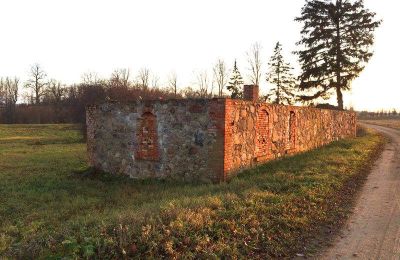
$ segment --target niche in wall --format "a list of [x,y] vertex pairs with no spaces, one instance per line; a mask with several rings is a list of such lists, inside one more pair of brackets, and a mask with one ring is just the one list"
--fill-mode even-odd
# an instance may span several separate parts
[[256,156],[258,157],[262,157],[267,155],[269,151],[270,147],[270,141],[269,116],[268,112],[264,109],[258,112],[257,119],[257,130],[256,151]]
[[157,128],[157,119],[155,115],[150,112],[146,112],[138,119],[137,136],[138,144],[137,149],[134,157],[138,160],[142,160],[157,161],[160,159],[158,143]]

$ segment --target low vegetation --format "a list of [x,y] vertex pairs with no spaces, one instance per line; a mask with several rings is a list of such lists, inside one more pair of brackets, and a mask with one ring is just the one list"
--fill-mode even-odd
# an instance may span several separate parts
[[361,121],[363,122],[375,125],[387,127],[396,129],[400,129],[400,118],[398,119],[390,119],[372,120],[365,120]]
[[317,150],[266,164],[243,173],[229,183],[201,185],[161,181],[137,181],[90,171],[87,167],[86,148],[79,131],[79,127],[74,125],[16,125],[0,127],[0,256],[15,258],[50,257],[92,258],[153,257],[214,258],[227,256],[234,257],[280,257],[314,253],[316,244],[314,237],[329,231],[344,219],[349,210],[350,201],[366,174],[366,167],[383,142],[382,137],[375,133],[362,131],[359,138],[340,141]]

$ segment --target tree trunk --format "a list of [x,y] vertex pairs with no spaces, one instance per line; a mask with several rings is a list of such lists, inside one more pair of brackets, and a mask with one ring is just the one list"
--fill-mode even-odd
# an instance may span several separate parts
[[343,96],[340,86],[338,86],[336,87],[337,99],[339,109],[343,110]]
[[39,94],[37,90],[35,92],[36,96],[35,97],[35,103],[38,104],[40,103]]
[[336,5],[337,11],[336,16],[336,90],[337,96],[338,108],[343,111],[343,95],[341,90],[342,86],[341,71],[341,65],[340,61],[341,57],[341,46],[340,21],[341,6],[341,2],[342,1],[338,0],[336,1]]
[[278,104],[279,105],[281,101],[280,100],[280,89],[278,84],[276,94],[276,104]]
[[280,99],[280,84],[281,86],[280,79],[280,62],[278,62],[277,75],[277,102],[275,103],[280,104],[281,100]]

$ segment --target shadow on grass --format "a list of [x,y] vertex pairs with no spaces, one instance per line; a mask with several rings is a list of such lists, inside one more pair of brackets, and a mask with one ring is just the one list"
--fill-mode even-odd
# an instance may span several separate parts
[[[268,162],[242,171],[230,180],[226,182],[217,184],[188,182],[175,179],[133,179],[125,175],[116,175],[97,170],[91,167],[77,170],[72,173],[71,177],[83,180],[88,180],[115,185],[122,185],[127,186],[141,192],[148,192],[156,190],[164,193],[169,194],[169,191],[178,196],[195,197],[206,195],[212,195],[224,193],[231,191],[240,194],[249,189],[258,188],[280,194],[289,193],[299,193],[303,186],[308,187],[314,186],[319,183],[318,174],[318,170],[322,167],[324,155],[328,157],[332,152],[343,153],[346,151],[349,153],[356,139],[352,140],[338,141],[321,148]],[[325,164],[331,164],[337,166],[337,162],[331,160]],[[165,199],[172,199],[170,197]]]
[[[87,245],[94,249],[91,253],[99,258],[124,258],[123,249],[133,256],[148,258],[166,257],[173,258],[213,258],[234,256],[238,258],[253,256],[260,258],[289,256],[302,251],[306,242],[316,234],[318,226],[330,224],[336,226],[338,218],[343,219],[343,206],[352,196],[354,188],[342,189],[362,176],[363,164],[370,159],[371,152],[379,141],[375,135],[367,135],[363,137],[339,141],[319,149],[274,161],[244,171],[226,183],[216,184],[189,183],[175,180],[138,180],[97,171],[86,167],[86,163],[77,159],[84,154],[84,145],[71,152],[68,146],[53,147],[45,154],[26,166],[31,175],[15,174],[3,187],[5,201],[1,215],[7,222],[3,227],[7,236],[3,240],[7,255],[23,258],[30,256],[70,256],[74,258],[85,258]],[[40,228],[34,227],[33,219],[43,224]],[[36,165],[36,170],[32,172],[32,165]],[[22,224],[15,225],[16,220]]]

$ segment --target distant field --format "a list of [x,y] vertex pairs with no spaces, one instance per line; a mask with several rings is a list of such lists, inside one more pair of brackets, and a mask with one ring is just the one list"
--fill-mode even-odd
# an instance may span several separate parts
[[177,183],[162,181],[135,181],[122,177],[117,177],[85,171],[87,167],[86,148],[76,125],[26,125],[6,126],[2,125],[0,132],[0,256],[14,258],[60,257],[81,258],[115,258],[132,257],[145,258],[176,257],[181,258],[256,257],[260,258],[292,256],[298,253],[310,254],[315,250],[312,238],[322,233],[322,228],[337,227],[340,219],[348,213],[349,201],[358,183],[365,175],[365,167],[383,141],[379,135],[369,132],[362,137],[337,142],[324,148],[271,163],[246,172],[228,183],[217,185],[201,185]]
[[388,127],[396,129],[400,129],[400,119],[384,119],[382,120],[361,120],[361,122],[364,122],[376,125]]

